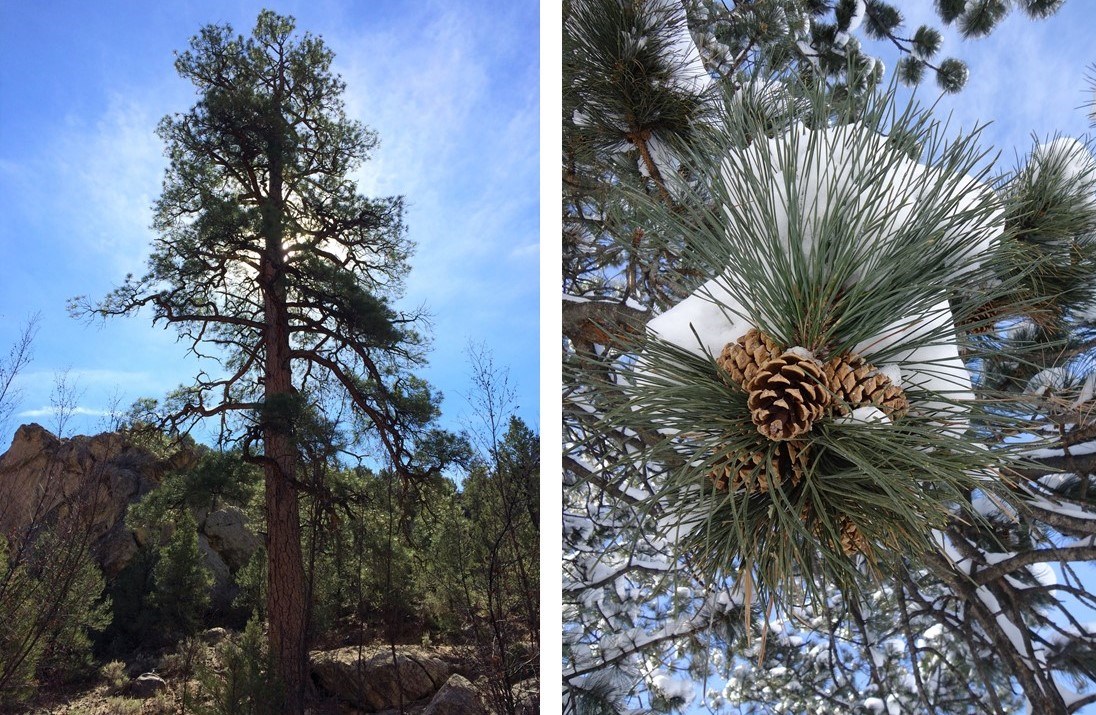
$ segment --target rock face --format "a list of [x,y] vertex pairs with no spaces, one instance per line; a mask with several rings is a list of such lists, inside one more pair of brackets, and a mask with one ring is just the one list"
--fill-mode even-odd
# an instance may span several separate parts
[[233,584],[231,571],[228,565],[221,555],[213,548],[205,534],[199,533],[197,539],[203,565],[208,569],[213,578],[213,584],[210,596],[210,606],[216,611],[224,610],[230,605],[235,595],[236,590]]
[[513,691],[517,707],[517,712],[521,715],[533,715],[539,712],[539,680],[535,678],[528,679],[530,680],[523,681],[514,686]]
[[201,530],[207,539],[212,550],[217,553],[233,573],[244,567],[252,555],[262,544],[260,539],[247,528],[247,519],[242,509],[235,506],[228,506],[209,513],[205,518],[201,526]]
[[211,605],[214,611],[229,610],[238,590],[231,576],[246,565],[254,552],[262,546],[261,540],[247,528],[247,519],[243,510],[235,506],[227,506],[211,512],[199,511],[199,527],[198,544],[203,557],[203,562],[213,576],[214,582],[211,594]]
[[396,650],[396,664],[393,663],[392,654],[388,648],[370,647],[360,649],[352,647],[312,654],[312,672],[317,682],[323,689],[368,712],[375,712],[399,707],[401,701],[406,704],[429,697],[443,687],[450,675],[449,666],[440,658],[423,648],[398,646]]
[[[124,524],[127,508],[161,483],[163,476],[171,470],[190,467],[197,463],[197,452],[186,449],[165,460],[134,444],[123,434],[113,433],[59,439],[38,424],[20,426],[8,451],[0,456],[0,536],[20,538],[31,525],[51,525],[89,535],[88,544],[109,582],[129,564],[141,546],[158,544],[170,531],[159,534],[135,533]],[[201,515],[199,545],[206,565],[214,575],[213,607],[227,609],[234,595],[231,574],[243,567],[262,541],[247,529],[244,511],[232,506]]]
[[149,452],[132,445],[119,433],[105,433],[91,437],[79,436],[61,440],[38,424],[18,427],[9,450],[0,457],[0,535],[20,536],[31,524],[54,524],[86,529],[92,549],[108,578],[119,573],[138,548],[131,533],[124,525],[123,518],[129,503],[141,497],[157,484],[166,467]]
[[422,715],[485,715],[486,711],[480,698],[472,683],[459,674],[453,674],[431,700],[427,707],[423,710]]

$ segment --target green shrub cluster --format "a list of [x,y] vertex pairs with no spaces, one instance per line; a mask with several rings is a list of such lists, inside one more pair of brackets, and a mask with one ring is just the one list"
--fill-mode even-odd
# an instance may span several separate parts
[[104,628],[109,621],[109,600],[103,600],[104,583],[102,574],[77,533],[61,533],[46,529],[31,544],[29,539],[15,547],[0,536],[0,640],[0,707],[11,707],[24,701],[44,683],[61,683],[78,679],[94,672],[89,634]]
[[204,662],[197,668],[197,676],[200,683],[198,715],[262,715],[278,711],[282,698],[279,686],[268,655],[261,620],[253,617],[239,637],[227,639],[216,646],[213,663]]
[[[498,682],[511,684],[529,672],[538,621],[537,540],[537,435],[517,419],[490,455],[464,460],[467,468],[459,481],[440,475],[413,481],[387,470],[349,468],[330,461],[306,462],[315,488],[303,491],[301,511],[303,545],[310,586],[312,642],[321,645],[352,641],[469,643],[482,646],[485,662],[497,663]],[[115,660],[101,671],[115,693],[126,683],[123,662],[137,652],[191,643],[186,671],[201,681],[200,693],[186,693],[187,704],[207,713],[267,712],[276,689],[264,649],[266,554],[261,547],[233,577],[237,591],[232,613],[213,614],[209,608],[213,580],[198,544],[199,518],[228,504],[244,508],[252,532],[264,532],[262,480],[257,470],[235,453],[204,453],[193,466],[169,474],[128,513],[127,522],[141,544],[128,565],[113,580],[105,598],[102,577],[87,552],[67,549],[47,534],[37,539],[35,552],[44,555],[39,565],[15,564],[0,587],[0,609],[15,616],[0,621],[0,693],[21,697],[31,693],[41,673],[93,673],[89,632],[102,631],[96,642],[99,657]],[[245,632],[218,645],[212,663],[203,663],[195,635],[208,626],[246,622]],[[17,663],[9,654],[33,632],[37,639]],[[62,602],[52,602],[43,593],[68,593]],[[72,576],[66,592],[55,584],[66,574]],[[39,613],[48,604],[51,616]]]

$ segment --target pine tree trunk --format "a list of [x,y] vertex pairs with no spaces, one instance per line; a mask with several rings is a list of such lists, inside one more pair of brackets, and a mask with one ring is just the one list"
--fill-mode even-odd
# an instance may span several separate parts
[[298,459],[287,408],[294,393],[290,355],[289,322],[284,274],[284,250],[282,236],[282,183],[280,158],[276,148],[271,151],[270,194],[263,212],[263,230],[266,251],[261,265],[266,331],[264,338],[265,354],[265,400],[277,415],[276,419],[267,419],[264,429],[265,477],[265,500],[267,523],[267,596],[268,642],[284,694],[283,712],[289,715],[300,715],[304,709],[304,693],[307,680],[307,645],[306,636],[308,608],[301,542],[298,492],[295,483]]
[[306,623],[308,607],[305,597],[305,580],[300,542],[298,495],[289,478],[295,466],[292,446],[285,434],[269,434],[266,440],[267,454],[272,458],[265,468],[266,494],[268,575],[267,580],[267,605],[269,645],[285,695],[285,713],[303,713],[304,687],[307,679]]

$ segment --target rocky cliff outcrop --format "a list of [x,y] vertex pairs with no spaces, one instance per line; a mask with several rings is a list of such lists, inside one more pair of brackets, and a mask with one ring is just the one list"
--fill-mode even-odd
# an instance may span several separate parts
[[[183,449],[164,459],[133,443],[125,434],[112,432],[60,439],[36,423],[18,427],[9,450],[0,456],[0,535],[16,542],[48,525],[85,539],[108,580],[116,576],[151,537],[147,534],[136,534],[125,525],[125,515],[130,505],[158,486],[166,473],[196,465],[198,457],[195,449]],[[215,576],[214,605],[225,606],[232,601],[231,574],[243,566],[262,541],[248,529],[243,511],[230,506],[200,515],[199,544],[207,566]]]
[[138,548],[132,534],[123,523],[127,507],[157,485],[164,472],[170,466],[147,451],[133,445],[122,434],[114,433],[60,439],[36,423],[19,427],[7,452],[0,456],[0,533],[16,541],[30,530],[49,525],[86,534],[91,548],[109,578],[123,568]]

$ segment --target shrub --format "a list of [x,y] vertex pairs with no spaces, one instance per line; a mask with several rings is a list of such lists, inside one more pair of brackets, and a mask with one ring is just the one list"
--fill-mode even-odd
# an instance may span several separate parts
[[197,676],[201,686],[201,695],[206,704],[197,711],[203,715],[262,715],[279,711],[282,702],[281,689],[278,685],[266,650],[262,622],[256,618],[252,618],[238,639],[227,639],[216,647],[216,659],[221,666],[216,670],[204,663],[199,666]]
[[161,548],[159,560],[153,569],[154,590],[151,601],[164,628],[170,633],[177,636],[187,636],[197,631],[202,624],[202,619],[208,608],[213,578],[208,569],[204,566],[198,542],[197,525],[189,511],[183,511],[168,542]]
[[90,630],[102,630],[109,621],[109,601],[101,600],[104,585],[101,573],[78,534],[70,533],[60,535],[47,529],[39,535],[30,548],[17,549],[10,553],[8,541],[0,537],[0,621],[0,706],[18,704],[34,693],[39,679],[65,683],[84,676],[92,671]]
[[124,662],[118,660],[114,660],[107,663],[100,668],[100,676],[106,683],[108,692],[112,694],[119,694],[125,689],[129,682],[129,678],[126,672],[126,666]]

